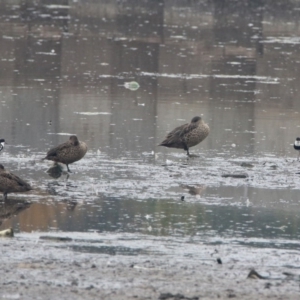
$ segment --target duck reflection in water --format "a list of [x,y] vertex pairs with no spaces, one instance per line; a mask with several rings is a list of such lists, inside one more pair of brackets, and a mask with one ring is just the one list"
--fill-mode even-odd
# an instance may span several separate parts
[[47,172],[49,176],[55,179],[56,179],[60,178],[63,173],[63,166],[57,163],[55,163],[45,172]]
[[30,207],[31,203],[25,200],[21,200],[9,199],[4,202],[0,202],[0,226],[5,220],[9,219],[15,215],[19,214],[20,213],[26,209]]
[[78,203],[76,200],[67,200],[66,202],[68,212],[69,211],[74,211]]
[[53,195],[57,195],[58,193],[56,189],[56,187],[60,187],[62,186],[62,182],[65,188],[70,187],[78,187],[69,182],[69,179],[71,175],[67,172],[62,164],[58,163],[55,162],[46,172],[48,175],[54,179],[58,179],[59,178],[63,175],[64,176],[66,176],[64,180],[63,178],[62,181],[58,182],[59,181],[50,182],[49,181],[47,190],[49,194]]
[[199,195],[199,196],[205,191],[206,187],[206,186],[202,185],[204,186],[196,186],[182,185],[183,190],[184,189],[187,189],[189,194],[195,196]]

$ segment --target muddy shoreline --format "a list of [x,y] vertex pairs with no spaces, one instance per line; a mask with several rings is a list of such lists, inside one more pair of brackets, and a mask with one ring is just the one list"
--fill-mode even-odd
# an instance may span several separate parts
[[[229,298],[244,299],[299,299],[298,252],[292,250],[246,247],[232,243],[228,244],[214,244],[197,241],[192,241],[188,238],[166,238],[143,235],[100,233],[78,233],[64,234],[20,233],[11,238],[4,238],[0,240],[2,252],[0,260],[2,269],[0,299],[225,299]],[[261,274],[267,279],[247,279],[247,275],[253,267]],[[222,259],[222,264],[218,264],[217,258]]]

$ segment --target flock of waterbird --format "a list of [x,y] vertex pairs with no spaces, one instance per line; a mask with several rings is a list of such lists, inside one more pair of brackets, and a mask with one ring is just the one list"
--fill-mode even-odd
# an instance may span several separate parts
[[[191,122],[180,126],[171,131],[159,145],[171,148],[183,149],[187,151],[187,155],[190,156],[189,149],[203,141],[208,135],[210,131],[209,126],[203,121],[201,117],[197,116],[191,120]],[[54,161],[54,163],[62,163],[66,165],[68,172],[71,172],[69,168],[69,164],[73,163],[84,157],[87,151],[87,145],[83,142],[78,140],[77,136],[71,135],[68,141],[49,150],[43,160],[47,160]],[[27,192],[33,189],[30,184],[29,184],[14,174],[6,170],[2,164],[0,164],[0,190],[3,194],[3,199],[6,200],[8,192],[9,193]],[[300,139],[298,136],[294,143],[294,149],[298,151],[298,161],[300,154]],[[0,139],[0,152],[4,149],[5,141],[4,139]]]

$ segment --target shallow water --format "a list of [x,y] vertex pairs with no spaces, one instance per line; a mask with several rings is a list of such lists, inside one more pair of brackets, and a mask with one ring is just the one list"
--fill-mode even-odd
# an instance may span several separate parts
[[[152,235],[200,237],[263,247],[294,248],[299,237],[300,208],[299,199],[299,163],[292,145],[300,129],[298,89],[300,58],[298,48],[298,4],[289,7],[269,5],[267,1],[257,5],[249,1],[234,7],[222,5],[222,1],[177,2],[169,1],[152,2],[131,0],[120,3],[103,1],[68,2],[63,6],[38,4],[0,4],[0,41],[2,50],[0,56],[0,116],[1,136],[9,143],[0,154],[1,161],[5,167],[31,183],[36,189],[28,194],[9,195],[10,203],[1,205],[1,229],[11,226],[17,231],[68,232],[97,231],[141,233]],[[201,115],[211,128],[210,135],[198,146],[191,148],[190,152],[199,156],[188,160],[183,150],[169,149],[156,146],[173,127],[191,120],[196,115]],[[51,167],[51,162],[40,161],[50,148],[67,140],[70,134],[75,134],[88,144],[89,150],[84,159],[69,166],[73,172],[67,180],[64,172],[59,178],[50,177],[46,171]],[[26,201],[32,203],[28,208],[15,211],[15,201]],[[247,174],[247,178],[226,178],[221,176],[230,173]],[[136,81],[139,86],[128,90],[128,82]]]

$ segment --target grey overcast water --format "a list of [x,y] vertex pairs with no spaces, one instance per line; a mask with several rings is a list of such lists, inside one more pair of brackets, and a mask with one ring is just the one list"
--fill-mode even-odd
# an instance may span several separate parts
[[[146,234],[150,236],[187,237],[271,248],[295,249],[299,247],[300,229],[300,164],[297,160],[298,154],[293,148],[294,139],[300,135],[300,102],[299,97],[300,67],[300,1],[294,1],[162,1],[32,1],[15,1],[0,2],[0,138],[5,138],[8,143],[0,154],[0,161],[8,169],[32,184],[35,189],[27,194],[9,194],[9,202],[1,204],[1,230],[11,227],[18,233],[44,232],[81,233],[85,232]],[[69,166],[73,172],[67,182],[65,173],[55,179],[46,172],[53,164],[41,160],[49,149],[67,140],[72,133],[89,146],[85,158]],[[199,114],[211,128],[209,136],[200,144],[189,150],[200,157],[187,158],[185,151],[157,146],[174,127],[188,122]],[[221,177],[233,174],[248,174],[246,178]],[[139,84],[131,89],[127,85],[133,81]]]

